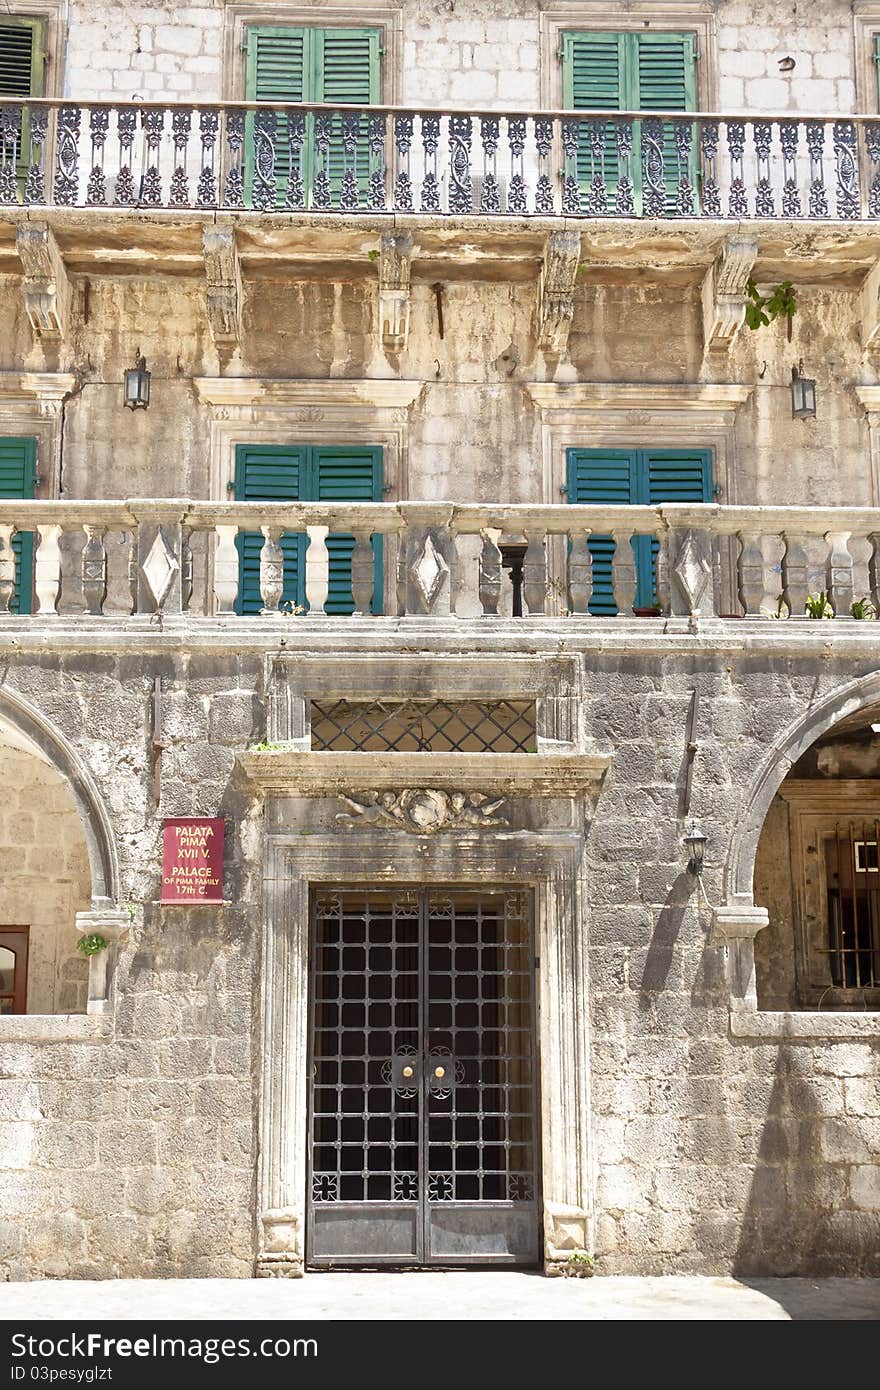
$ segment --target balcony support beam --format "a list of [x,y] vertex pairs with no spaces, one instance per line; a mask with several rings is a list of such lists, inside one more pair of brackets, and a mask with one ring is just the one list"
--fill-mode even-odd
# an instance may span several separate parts
[[16,249],[23,268],[23,288],[26,312],[34,332],[45,340],[64,340],[69,323],[71,291],[66,269],[54,235],[47,222],[30,221],[19,224],[16,229]]
[[546,240],[539,285],[538,310],[538,348],[557,355],[566,352],[574,309],[574,292],[580,259],[581,239],[580,232],[552,232]]
[[380,346],[387,352],[398,353],[406,349],[410,319],[410,294],[413,241],[410,233],[383,233],[380,240],[379,269],[379,292],[378,315]]
[[705,353],[729,352],[745,320],[747,297],[746,287],[757,258],[758,247],[756,239],[731,234],[726,239],[721,254],[708,269],[702,284],[702,298]]
[[204,227],[203,241],[207,288],[207,315],[216,347],[235,349],[241,342],[242,285],[240,264],[233,226]]
[[880,353],[880,259],[877,259],[865,277],[860,293],[860,316],[862,349],[874,355]]

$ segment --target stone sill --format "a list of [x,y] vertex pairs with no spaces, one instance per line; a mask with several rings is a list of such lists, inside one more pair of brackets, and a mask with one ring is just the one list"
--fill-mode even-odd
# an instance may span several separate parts
[[0,1017],[0,1044],[7,1042],[82,1042],[97,1041],[113,1037],[113,1019],[107,1016],[80,1014],[68,1015],[17,1015]]
[[880,1012],[838,1013],[807,1011],[762,1012],[752,1008],[730,1007],[730,1035],[736,1038],[771,1039],[818,1039],[847,1041],[880,1038]]

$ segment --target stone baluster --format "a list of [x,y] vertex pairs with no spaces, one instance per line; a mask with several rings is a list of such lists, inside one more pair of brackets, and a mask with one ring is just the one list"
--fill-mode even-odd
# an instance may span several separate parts
[[328,526],[312,526],[307,528],[308,541],[305,566],[306,576],[306,595],[309,612],[312,616],[324,614],[329,588],[329,554],[326,542],[329,530]]
[[540,615],[544,614],[547,591],[547,562],[545,546],[546,529],[525,527],[524,532],[527,544],[523,565],[523,595],[529,615]]
[[81,557],[82,590],[87,613],[91,615],[101,615],[107,592],[107,557],[104,542],[104,527],[85,524],[83,528],[86,538]]
[[637,580],[634,552],[632,546],[632,536],[629,531],[614,530],[612,534],[615,546],[612,564],[613,594],[619,617],[632,617],[636,594]]
[[673,610],[672,580],[670,554],[671,532],[657,536],[659,544],[655,559],[655,589],[656,597],[664,614],[671,614]]
[[770,576],[771,571],[765,560],[761,534],[753,532],[738,532],[741,550],[738,565],[738,593],[746,617],[765,617],[777,611],[778,596],[771,591]]
[[482,546],[479,565],[479,577],[478,590],[483,616],[497,616],[502,588],[502,556],[496,540],[496,534],[486,528],[480,532],[482,539]]
[[265,615],[277,614],[284,589],[284,556],[280,541],[285,529],[280,526],[262,526],[261,531],[264,539],[260,554],[259,573],[260,592],[263,606],[261,612]]
[[405,616],[407,609],[408,572],[409,538],[409,531],[399,533],[397,545],[396,584],[396,603],[398,616]]
[[7,613],[14,595],[15,581],[15,556],[12,544],[12,539],[14,527],[10,525],[1,525],[0,530],[0,616]]
[[573,614],[581,615],[589,613],[589,602],[592,591],[592,556],[588,545],[589,532],[586,528],[570,531],[570,548],[568,560],[569,592],[570,607]]
[[181,611],[189,612],[192,597],[194,580],[193,575],[193,556],[191,543],[195,528],[187,526],[181,529]]
[[803,616],[806,608],[806,600],[809,593],[809,565],[805,539],[802,535],[786,531],[783,536],[785,547],[782,563],[782,597],[790,616]]
[[826,589],[835,617],[851,618],[854,595],[853,560],[848,548],[847,542],[851,533],[847,531],[830,531],[825,534],[825,540],[829,547],[826,565]]
[[880,532],[869,533],[865,538],[871,548],[868,564],[868,596],[874,608],[876,614],[880,615]]
[[[370,529],[357,529],[353,531],[354,541],[351,564],[351,578],[354,607],[353,616],[370,616],[374,588],[375,562]],[[377,604],[377,608],[381,611],[381,604]]]
[[50,525],[40,528],[35,564],[35,591],[37,602],[35,612],[40,616],[56,615],[60,589],[61,571],[60,540],[62,529],[61,525]]
[[237,525],[219,525],[215,528],[216,544],[214,567],[214,588],[217,614],[234,614],[238,591],[239,577],[239,554],[235,544],[238,531]]

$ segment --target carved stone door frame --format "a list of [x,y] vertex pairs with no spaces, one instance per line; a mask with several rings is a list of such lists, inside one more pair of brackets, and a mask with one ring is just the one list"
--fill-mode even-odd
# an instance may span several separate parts
[[558,1274],[572,1252],[591,1249],[593,1234],[590,1121],[589,1023],[582,827],[572,815],[567,826],[534,830],[449,832],[431,837],[373,828],[310,834],[284,829],[300,817],[308,798],[268,794],[266,809],[268,827],[264,889],[265,915],[262,960],[262,1035],[259,1110],[258,1245],[256,1273],[261,1277],[302,1275],[305,1257],[307,1144],[307,1092],[310,887],[317,882],[467,884],[489,881],[533,887],[536,896],[537,998],[544,1216],[545,1271]]

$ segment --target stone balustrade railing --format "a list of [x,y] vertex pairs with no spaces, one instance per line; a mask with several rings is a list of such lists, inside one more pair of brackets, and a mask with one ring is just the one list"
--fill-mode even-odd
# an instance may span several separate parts
[[373,107],[228,103],[200,106],[138,102],[78,103],[67,100],[14,101],[0,98],[0,204],[102,208],[239,209],[291,212],[373,212],[585,217],[796,218],[843,220],[880,217],[880,117],[867,115],[806,116],[663,112],[472,112]]
[[[124,614],[222,616],[250,611],[254,619],[299,612],[324,619],[328,611],[366,615],[452,617],[595,615],[647,616],[871,618],[880,613],[880,509],[667,504],[658,506],[498,505],[435,503],[250,503],[131,499],[123,501],[0,501],[0,608],[6,621]],[[251,557],[249,603],[241,603],[244,537]],[[289,539],[302,536],[295,558]],[[300,570],[291,597],[293,565]]]

